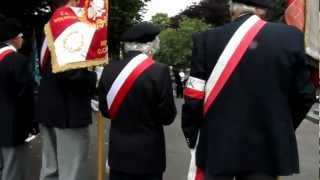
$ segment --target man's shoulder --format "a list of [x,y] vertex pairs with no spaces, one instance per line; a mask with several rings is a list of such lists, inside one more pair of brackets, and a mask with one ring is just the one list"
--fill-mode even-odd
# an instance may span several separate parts
[[159,62],[155,62],[151,67],[152,68],[150,68],[152,72],[153,70],[159,73],[162,73],[160,72],[165,73],[170,72],[170,70],[169,65]]
[[6,58],[10,59],[11,62],[18,63],[26,63],[28,61],[27,57],[26,57],[20,53],[16,52],[11,52],[13,53],[8,54]]
[[293,26],[287,25],[282,23],[278,23],[268,22],[267,24],[267,28],[268,28],[272,30],[285,33],[289,35],[302,35],[303,33],[297,28]]
[[220,38],[225,37],[229,37],[236,28],[237,25],[233,23],[229,23],[219,26],[213,27],[205,31],[199,32],[193,34],[193,39],[196,41],[200,41],[207,40],[214,37],[218,37]]

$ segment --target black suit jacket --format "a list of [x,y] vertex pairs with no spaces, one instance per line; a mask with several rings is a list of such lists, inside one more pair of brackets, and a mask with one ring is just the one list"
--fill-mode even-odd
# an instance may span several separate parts
[[[6,56],[0,63],[0,125],[0,147],[10,147],[19,145],[24,143],[24,141],[28,136],[28,134],[34,125],[34,109],[33,82],[31,61],[27,59],[19,53],[15,52]],[[7,46],[4,44],[0,44],[0,48]]]
[[[110,137],[110,141],[109,162],[111,169],[122,172],[138,174],[151,173],[162,173],[165,169],[166,156],[165,155],[165,143],[163,125],[168,125],[172,123],[176,115],[176,109],[174,103],[172,85],[168,66],[156,62],[138,78],[125,98],[116,116],[111,122]],[[99,86],[99,97],[100,109],[105,117],[109,118],[106,96],[113,82],[124,67],[132,58],[139,54],[139,52],[129,52],[128,57],[123,60],[115,62],[105,67]]]
[[95,89],[97,77],[96,73],[83,69],[72,70],[56,74],[52,73],[51,63],[47,63],[49,64],[41,69],[41,80],[40,82],[38,99],[36,103],[37,107],[36,120],[47,127],[68,128],[80,128],[88,126],[92,122],[91,111],[91,100]]
[[[302,121],[315,99],[315,92],[310,80],[307,64],[307,57],[304,51],[304,45],[303,34],[296,29],[282,24],[268,23],[256,37],[236,69],[209,110],[206,116],[203,116],[203,100],[198,100],[188,97],[183,105],[182,126],[185,135],[189,142],[189,147],[194,147],[198,131],[200,129],[200,136],[197,148],[197,165],[213,175],[231,175],[249,173],[269,173],[275,175],[287,175],[299,172],[299,163],[295,130]],[[250,15],[246,15],[231,23],[196,35],[194,39],[194,46],[192,59],[191,76],[207,81],[220,55],[233,34]]]

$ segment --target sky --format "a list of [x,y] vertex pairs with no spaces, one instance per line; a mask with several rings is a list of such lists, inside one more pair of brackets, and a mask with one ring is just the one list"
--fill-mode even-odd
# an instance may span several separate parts
[[144,16],[144,20],[147,21],[151,20],[151,17],[156,14],[159,13],[166,13],[170,16],[169,17],[173,16],[177,14],[183,10],[188,6],[193,4],[194,2],[197,3],[201,1],[199,0],[151,0],[151,1],[147,3],[146,10],[147,11],[145,15]]

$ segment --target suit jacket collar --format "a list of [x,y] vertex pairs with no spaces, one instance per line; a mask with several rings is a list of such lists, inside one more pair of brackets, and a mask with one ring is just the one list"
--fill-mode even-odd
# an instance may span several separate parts
[[13,46],[9,44],[5,43],[0,43],[0,48],[2,48],[8,46],[12,48],[16,53],[17,51],[17,49]]
[[251,17],[253,14],[251,13],[245,13],[247,14],[243,14],[239,16],[239,17],[234,20],[234,22],[240,21],[244,21]]
[[6,46],[9,46],[5,43],[0,43],[0,48],[2,48]]
[[128,51],[125,56],[125,59],[131,60],[133,58],[138,55],[142,53],[141,51]]

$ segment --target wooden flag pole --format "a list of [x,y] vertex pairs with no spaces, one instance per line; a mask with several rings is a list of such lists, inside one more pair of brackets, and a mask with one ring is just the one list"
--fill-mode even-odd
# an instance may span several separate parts
[[97,118],[97,180],[105,180],[105,164],[106,160],[105,142],[105,121],[102,116],[101,112],[97,112],[96,114]]

